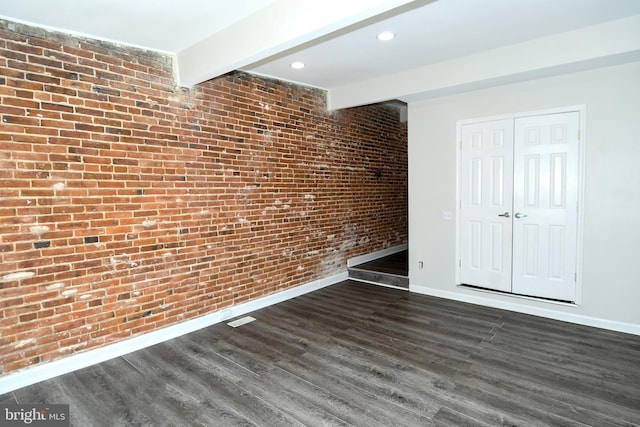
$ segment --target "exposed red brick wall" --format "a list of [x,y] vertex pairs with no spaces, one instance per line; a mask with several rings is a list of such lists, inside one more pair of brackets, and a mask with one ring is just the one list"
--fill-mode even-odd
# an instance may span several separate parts
[[393,108],[374,106],[327,112],[324,92],[235,72],[189,89],[176,87],[171,57],[42,31],[0,21],[0,119],[0,371],[4,373],[117,341],[212,312],[228,306],[345,271],[347,258],[407,242],[407,174],[406,129]]

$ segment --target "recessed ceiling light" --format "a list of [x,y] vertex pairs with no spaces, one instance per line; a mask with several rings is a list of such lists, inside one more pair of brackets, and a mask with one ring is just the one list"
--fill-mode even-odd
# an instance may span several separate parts
[[296,69],[301,69],[305,67],[305,65],[303,62],[297,61],[290,64],[291,68]]
[[389,41],[395,38],[395,33],[394,33],[390,31],[386,31],[382,32],[377,35],[377,39],[380,41]]

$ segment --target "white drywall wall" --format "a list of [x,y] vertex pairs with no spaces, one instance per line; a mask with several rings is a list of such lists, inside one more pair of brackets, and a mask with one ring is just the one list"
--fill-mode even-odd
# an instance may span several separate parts
[[[464,300],[479,295],[477,291],[456,287],[455,281],[456,261],[456,222],[442,220],[442,211],[456,211],[456,120],[586,104],[586,159],[584,213],[584,242],[582,303],[578,308],[499,295],[483,293],[482,298],[495,302],[497,306],[515,303],[522,307],[624,323],[640,326],[640,61],[626,64],[449,96],[409,104],[409,231],[410,282],[412,287],[426,289],[435,294],[447,294]],[[424,261],[424,268],[418,269],[418,261]]]

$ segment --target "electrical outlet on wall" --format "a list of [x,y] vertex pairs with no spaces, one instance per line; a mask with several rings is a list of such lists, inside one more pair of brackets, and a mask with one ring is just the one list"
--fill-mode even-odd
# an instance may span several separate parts
[[443,211],[442,215],[442,219],[446,221],[449,221],[453,219],[453,212],[451,211]]

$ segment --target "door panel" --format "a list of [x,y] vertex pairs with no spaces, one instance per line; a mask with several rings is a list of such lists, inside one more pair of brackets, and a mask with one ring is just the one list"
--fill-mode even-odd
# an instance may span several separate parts
[[[503,291],[511,291],[511,280],[512,226],[510,214],[512,209],[513,163],[513,119],[468,124],[461,127],[461,188],[460,225],[461,229],[460,254],[460,278],[462,283]],[[498,216],[507,212],[509,216]]]
[[535,208],[539,207],[540,197],[540,155],[529,155],[524,157],[524,165],[525,169],[523,173],[524,182],[523,187],[524,192],[523,197],[525,206],[529,208]]
[[579,128],[579,112],[572,112],[519,118],[515,120],[514,154],[513,243],[513,293],[570,301],[575,301],[575,281],[576,261],[579,148],[578,132]]

